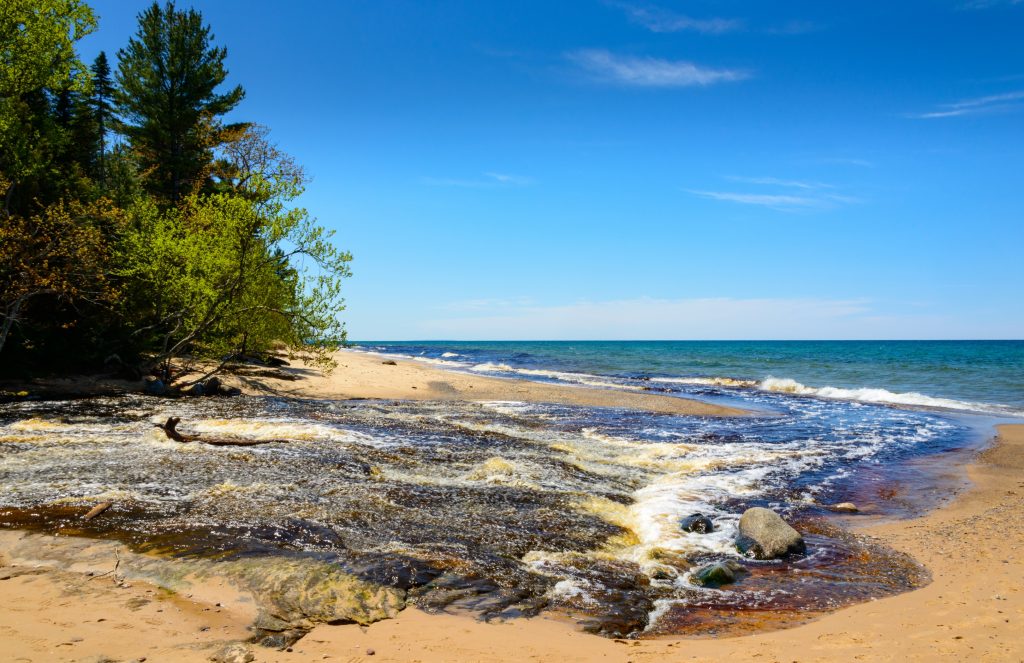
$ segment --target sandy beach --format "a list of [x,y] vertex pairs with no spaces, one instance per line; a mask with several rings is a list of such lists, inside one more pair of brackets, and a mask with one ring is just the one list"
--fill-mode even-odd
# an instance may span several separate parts
[[311,398],[348,399],[356,398],[455,401],[491,401],[510,400],[534,403],[552,403],[583,406],[628,408],[660,413],[705,416],[741,416],[746,413],[740,409],[647,392],[545,383],[515,378],[498,378],[440,369],[436,366],[413,360],[399,359],[385,355],[349,350],[336,352],[337,369],[327,375],[306,367],[299,361],[288,373],[303,378],[295,382],[273,378],[272,373],[240,378],[240,385],[248,394],[277,393]]
[[[319,625],[286,651],[251,647],[256,661],[473,661],[554,660],[576,661],[737,660],[791,661],[834,660],[954,660],[1009,661],[1024,659],[1024,638],[1020,635],[1024,609],[1024,517],[1020,508],[1024,488],[1024,425],[1000,426],[996,442],[965,469],[972,485],[948,505],[917,519],[887,523],[857,530],[915,558],[929,570],[934,580],[923,589],[846,608],[798,627],[741,637],[698,639],[613,640],[579,632],[569,620],[542,617],[486,624],[465,616],[428,614],[413,608],[373,625]],[[254,617],[250,598],[228,583],[192,578],[170,590],[129,569],[142,567],[126,553],[119,572],[111,543],[5,531],[0,538],[0,649],[8,661],[207,660],[227,643],[246,639]],[[247,390],[333,398],[512,400],[623,407],[684,414],[725,415],[740,411],[657,394],[550,385],[453,373],[411,361],[384,364],[381,356],[348,352],[340,354],[340,369],[326,378],[300,367],[291,370],[306,377],[298,382],[263,376],[242,378]]]

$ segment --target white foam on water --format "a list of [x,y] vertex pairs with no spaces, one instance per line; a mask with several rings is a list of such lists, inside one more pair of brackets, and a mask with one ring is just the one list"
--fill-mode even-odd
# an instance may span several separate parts
[[651,382],[655,382],[671,384],[703,385],[710,386],[741,387],[753,387],[757,385],[757,381],[725,377],[685,377],[681,378],[669,377],[655,377],[650,379]]
[[915,392],[896,393],[886,389],[869,387],[852,389],[832,387],[811,387],[789,378],[769,377],[757,383],[757,388],[763,391],[838,400],[852,401],[864,403],[897,405],[998,414],[1009,416],[1024,416],[1024,410],[1017,410],[1007,405],[970,402],[934,397]]
[[641,386],[609,381],[607,377],[591,374],[538,369],[518,368],[501,363],[486,362],[471,366],[470,370],[485,373],[509,373],[520,376],[545,378],[552,379],[567,383],[595,387],[640,391],[645,389]]

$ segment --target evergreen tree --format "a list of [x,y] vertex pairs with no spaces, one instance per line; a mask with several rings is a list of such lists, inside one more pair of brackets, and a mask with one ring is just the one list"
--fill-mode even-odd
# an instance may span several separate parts
[[106,138],[114,115],[113,100],[115,91],[111,76],[111,72],[106,53],[101,51],[94,61],[91,67],[92,83],[91,105],[99,141],[96,157],[96,164],[97,178],[101,187],[105,191],[107,178],[106,169],[107,143]]
[[245,94],[239,85],[221,95],[215,92],[228,75],[224,65],[227,49],[212,46],[213,35],[196,10],[178,10],[172,1],[162,7],[155,3],[139,15],[139,31],[126,48],[119,51],[116,100],[117,109],[123,121],[121,131],[129,140],[150,193],[165,201],[176,202],[200,188],[206,181],[214,147],[224,142],[226,130],[238,128],[221,126],[220,117],[235,107]]

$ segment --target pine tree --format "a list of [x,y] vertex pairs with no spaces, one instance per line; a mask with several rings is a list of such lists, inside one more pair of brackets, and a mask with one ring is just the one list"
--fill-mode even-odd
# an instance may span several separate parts
[[162,7],[155,3],[139,15],[139,31],[126,48],[119,51],[116,100],[117,110],[123,121],[121,132],[128,138],[150,193],[168,202],[177,202],[206,183],[214,147],[224,142],[226,128],[219,119],[236,106],[245,94],[239,85],[221,95],[215,92],[228,75],[224,65],[227,49],[212,46],[213,35],[196,10],[178,11],[172,1]]
[[96,155],[97,175],[101,188],[106,189],[106,163],[107,145],[106,138],[114,115],[113,100],[115,91],[111,77],[111,72],[106,54],[102,50],[91,65],[92,82],[91,107],[99,138],[98,151]]

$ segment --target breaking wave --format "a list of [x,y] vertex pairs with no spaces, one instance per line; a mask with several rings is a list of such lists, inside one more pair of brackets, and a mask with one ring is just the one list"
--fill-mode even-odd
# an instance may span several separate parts
[[915,392],[897,393],[881,388],[866,388],[810,387],[789,378],[779,378],[769,377],[756,384],[757,388],[763,391],[838,400],[852,401],[864,403],[907,406],[984,413],[1008,416],[1024,416],[1024,412],[1006,405],[977,403],[934,397]]

